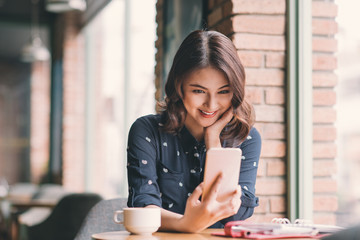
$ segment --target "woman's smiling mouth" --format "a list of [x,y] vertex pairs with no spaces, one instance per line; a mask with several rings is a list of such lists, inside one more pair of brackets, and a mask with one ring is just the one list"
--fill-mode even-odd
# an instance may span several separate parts
[[217,112],[218,111],[208,112],[204,111],[199,109],[201,115],[206,118],[210,118],[215,116]]

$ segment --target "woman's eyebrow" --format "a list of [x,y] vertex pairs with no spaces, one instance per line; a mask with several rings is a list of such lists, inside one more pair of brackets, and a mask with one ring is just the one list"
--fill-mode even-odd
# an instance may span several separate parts
[[225,88],[231,86],[228,84],[225,85],[219,88],[220,89]]
[[198,84],[189,84],[190,86],[195,87],[201,88],[206,90],[208,88],[205,88],[205,87]]
[[[189,84],[189,86],[196,87],[203,89],[205,89],[206,91],[207,88],[198,84]],[[228,84],[225,85],[217,89],[221,89],[231,86]]]

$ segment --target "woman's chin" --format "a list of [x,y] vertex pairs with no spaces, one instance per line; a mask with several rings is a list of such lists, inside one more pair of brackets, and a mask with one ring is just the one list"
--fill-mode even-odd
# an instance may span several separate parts
[[199,124],[199,125],[204,128],[210,127],[210,126],[214,124],[215,121],[210,121],[212,122],[208,121],[204,122],[206,121],[203,122]]

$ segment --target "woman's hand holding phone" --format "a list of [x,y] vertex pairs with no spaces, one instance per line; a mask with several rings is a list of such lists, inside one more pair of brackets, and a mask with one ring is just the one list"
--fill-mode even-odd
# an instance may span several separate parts
[[236,214],[241,204],[241,190],[240,186],[232,193],[231,193],[227,199],[220,202],[217,201],[217,196],[220,189],[221,182],[223,177],[220,173],[212,186],[210,191],[206,198],[200,201],[199,199],[203,192],[203,183],[199,184],[187,201],[185,211],[183,217],[179,220],[180,227],[180,231],[185,232],[199,232],[207,228],[215,223],[220,220]]
[[234,115],[233,112],[233,108],[231,107],[225,112],[224,112],[222,116],[213,124],[205,129],[205,133],[204,137],[205,143],[207,149],[213,148],[217,148],[221,147],[220,136],[221,131],[223,130],[226,125],[230,122]]

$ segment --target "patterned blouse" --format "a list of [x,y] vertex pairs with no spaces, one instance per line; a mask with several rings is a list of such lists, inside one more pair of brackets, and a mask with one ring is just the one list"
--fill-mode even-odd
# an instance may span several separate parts
[[[206,153],[206,148],[204,142],[198,142],[184,126],[180,133],[175,135],[164,132],[161,128],[163,124],[163,117],[160,115],[150,115],[139,118],[135,121],[132,126],[129,133],[127,155],[128,161],[127,165],[129,190],[128,207],[143,207],[149,205],[156,205],[170,211],[181,214],[185,212],[186,201],[196,187],[203,181],[203,177]],[[258,199],[255,195],[255,185],[258,165],[261,147],[261,137],[256,129],[252,128],[247,138],[239,147],[242,151],[242,158],[239,183],[242,188],[241,206],[237,214],[231,217],[222,220],[211,227],[223,227],[226,222],[236,220],[243,220],[253,215],[254,207],[258,206]]]

